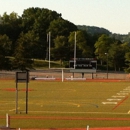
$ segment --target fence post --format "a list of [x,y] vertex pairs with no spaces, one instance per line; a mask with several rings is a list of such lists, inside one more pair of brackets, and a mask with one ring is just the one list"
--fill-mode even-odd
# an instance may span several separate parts
[[6,127],[10,127],[10,117],[7,113],[6,116]]
[[87,130],[89,130],[89,126],[87,124]]

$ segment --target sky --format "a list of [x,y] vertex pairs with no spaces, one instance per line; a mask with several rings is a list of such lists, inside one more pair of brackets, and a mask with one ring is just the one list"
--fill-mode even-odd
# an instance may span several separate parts
[[57,13],[61,13],[63,18],[77,25],[95,26],[107,29],[108,30],[113,33],[122,34],[128,34],[130,31],[130,0],[0,0],[0,15],[2,16],[4,12],[8,12],[6,13],[9,14],[14,11],[16,13],[20,16],[21,16],[24,10],[29,8],[32,7],[47,8],[47,9],[56,11]]

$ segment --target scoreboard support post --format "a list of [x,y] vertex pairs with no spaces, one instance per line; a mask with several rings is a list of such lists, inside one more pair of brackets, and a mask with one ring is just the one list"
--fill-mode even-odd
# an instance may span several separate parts
[[84,73],[82,73],[82,78],[84,78]]
[[93,78],[93,72],[92,74],[92,80]]
[[29,76],[29,72],[27,71],[23,72],[16,72],[16,114],[18,114],[18,83],[26,83],[26,115],[28,112],[28,88]]

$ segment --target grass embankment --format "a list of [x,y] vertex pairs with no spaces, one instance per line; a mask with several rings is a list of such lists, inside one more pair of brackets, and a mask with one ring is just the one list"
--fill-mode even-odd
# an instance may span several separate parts
[[49,67],[49,63],[50,65],[50,67],[53,68],[62,68],[65,66],[60,64],[62,63],[59,61],[50,61],[50,64],[49,61],[43,60],[34,60],[33,68],[34,67],[36,69],[44,69]]

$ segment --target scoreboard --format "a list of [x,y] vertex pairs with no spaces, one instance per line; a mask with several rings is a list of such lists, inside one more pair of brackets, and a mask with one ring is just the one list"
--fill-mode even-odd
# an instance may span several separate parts
[[76,60],[70,60],[69,63],[69,68],[82,69],[92,69],[96,70],[97,68],[97,60],[93,58],[76,58]]

